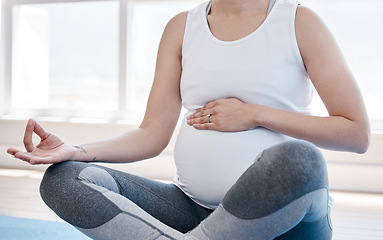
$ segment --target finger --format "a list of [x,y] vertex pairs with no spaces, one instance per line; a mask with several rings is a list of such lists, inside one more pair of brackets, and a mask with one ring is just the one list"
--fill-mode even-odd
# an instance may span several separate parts
[[191,119],[196,118],[201,116],[201,113],[202,109],[200,109],[202,108],[198,109],[194,112],[188,116],[187,117],[186,119]]
[[210,102],[205,105],[202,109],[203,110],[207,110],[211,109],[215,107],[216,103],[217,100]]
[[23,152],[20,151],[20,152],[15,153],[14,156],[16,158],[24,161],[29,162],[29,161],[32,157],[29,153]]
[[46,131],[38,122],[34,121],[34,132],[43,140],[47,138],[50,134],[50,132]]
[[58,161],[54,161],[53,157],[49,156],[50,157],[35,157],[37,156],[33,157],[29,160],[29,163],[33,165],[40,164],[50,164],[55,163]]
[[16,158],[29,163],[33,165],[40,164],[47,164],[54,163],[54,161],[53,157],[49,156],[45,157],[41,157],[33,155],[29,153],[21,152],[19,152],[14,155],[15,157]]
[[[202,118],[203,120],[203,117],[206,121],[207,119],[207,117],[210,113],[210,115],[214,115],[215,112],[214,109],[208,109],[204,110],[200,110],[199,112],[196,112],[192,114],[187,117],[187,120],[194,119]],[[205,122],[203,121],[196,121],[199,122]]]
[[187,123],[190,125],[199,124],[208,123],[207,116],[203,116],[203,117],[192,118],[187,120]]
[[216,103],[215,102],[217,101],[214,101],[207,104],[201,108],[197,109],[193,114],[189,115],[187,119],[196,118],[202,117],[207,115],[210,114],[214,114],[214,110],[213,109]]
[[18,152],[19,152],[21,151],[15,148],[8,148],[7,151],[8,154],[14,155]]
[[216,102],[217,100],[210,102],[205,105],[201,108],[196,109],[194,113],[188,116],[187,119],[192,118],[200,117],[200,116],[208,114],[212,114],[211,112],[207,113],[205,112],[208,110],[209,110],[213,109],[216,104]]
[[23,142],[26,150],[28,151],[26,152],[32,152],[34,149],[35,148],[33,144],[32,139],[33,134],[34,126],[35,121],[32,119],[30,119],[27,124],[25,131]]
[[192,126],[197,129],[202,130],[215,130],[215,123],[205,123],[203,124],[193,124]]
[[200,124],[207,124],[215,122],[213,120],[214,116],[209,114],[198,118],[188,120],[189,125]]

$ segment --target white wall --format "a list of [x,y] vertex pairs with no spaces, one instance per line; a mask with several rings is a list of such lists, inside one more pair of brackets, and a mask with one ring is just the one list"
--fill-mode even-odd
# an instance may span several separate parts
[[[323,150],[328,166],[331,190],[345,190],[369,192],[383,192],[383,134],[374,134],[369,151],[363,155],[351,153],[337,152]],[[41,122],[48,130],[57,134],[67,142],[74,145],[103,139],[115,136],[135,127],[127,125],[117,124],[92,124],[78,123],[56,122]],[[172,157],[175,138],[177,129],[170,144],[161,155],[153,159],[131,164],[102,164],[118,169],[146,177],[171,180],[175,172],[175,168]],[[22,120],[0,120],[0,168],[44,169],[48,166],[32,166],[14,158],[6,153],[6,150],[9,146],[23,148],[22,141],[26,121]]]

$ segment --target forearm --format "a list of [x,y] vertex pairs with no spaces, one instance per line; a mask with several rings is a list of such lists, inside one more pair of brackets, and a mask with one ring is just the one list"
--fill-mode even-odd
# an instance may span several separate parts
[[342,116],[333,116],[323,117],[311,116],[264,106],[252,105],[250,107],[255,120],[255,125],[261,126],[269,129],[292,137],[309,141],[319,146],[327,149],[347,151],[362,153],[366,151],[369,144],[370,132],[368,122],[361,120],[357,121],[348,119]]
[[130,131],[114,138],[92,143],[84,144],[74,147],[77,149],[73,160],[78,161],[83,161],[87,162],[90,161],[101,162],[124,163],[133,162],[153,157],[157,155],[165,148],[166,144],[163,139],[159,139],[149,132],[139,128],[138,129]]

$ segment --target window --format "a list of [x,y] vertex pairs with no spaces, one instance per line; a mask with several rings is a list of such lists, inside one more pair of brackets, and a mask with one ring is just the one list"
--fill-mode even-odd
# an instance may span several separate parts
[[2,8],[4,23],[2,31],[3,43],[2,60],[4,64],[4,73],[2,98],[3,102],[0,114],[16,116],[35,115],[63,119],[74,118],[103,119],[108,121],[127,119],[137,122],[142,118],[154,74],[157,49],[164,27],[169,20],[178,13],[189,9],[201,2],[197,0],[181,1],[172,0],[164,1],[114,0],[6,0]]
[[118,52],[118,2],[111,1],[109,2],[83,2],[25,5],[15,5],[12,10],[12,80],[11,109],[33,109],[114,110],[118,109]]
[[[169,19],[178,13],[192,8],[204,0],[83,0],[4,0],[2,8],[2,57],[1,102],[0,115],[27,116],[38,115],[71,118],[80,118],[103,119],[110,121],[121,119],[129,119],[137,122],[142,118],[154,73],[157,50],[162,32]],[[364,97],[374,129],[383,129],[379,124],[383,122],[383,109],[379,105],[383,100],[383,82],[378,79],[382,75],[383,55],[383,33],[378,28],[383,22],[383,0],[306,0],[301,2],[319,13],[336,37],[355,76],[358,81]],[[313,104],[314,114],[325,115],[326,111],[317,96]]]

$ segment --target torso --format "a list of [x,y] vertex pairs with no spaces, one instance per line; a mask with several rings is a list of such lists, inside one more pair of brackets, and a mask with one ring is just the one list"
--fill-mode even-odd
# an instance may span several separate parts
[[[263,105],[305,114],[309,114],[308,106],[311,102],[312,86],[304,67],[297,44],[293,27],[297,3],[293,0],[278,0],[273,10],[266,20],[259,19],[259,23],[251,26],[255,30],[244,36],[250,29],[238,31],[238,35],[221,35],[209,27],[206,11],[207,3],[203,4],[189,12],[186,25],[182,53],[182,74],[180,88],[183,106],[188,110],[185,117],[212,100],[234,97],[246,103]],[[209,208],[215,208],[228,190],[264,149],[289,139],[287,136],[262,128],[255,128],[248,131],[229,133],[201,130],[197,130],[187,124],[184,119],[177,141],[175,149],[175,161],[177,168],[177,174],[173,182],[189,196],[198,203]],[[214,27],[214,18],[210,24]],[[232,39],[235,41],[223,41],[227,39]]]

